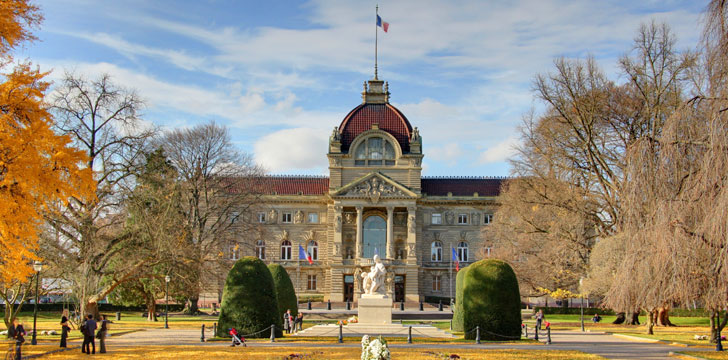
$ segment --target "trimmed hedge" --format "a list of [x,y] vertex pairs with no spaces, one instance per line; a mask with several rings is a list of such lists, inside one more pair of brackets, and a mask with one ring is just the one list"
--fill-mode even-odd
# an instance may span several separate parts
[[507,263],[501,260],[489,259],[478,261],[467,267],[467,271],[462,276],[462,295],[458,296],[461,305],[456,307],[456,312],[463,312],[457,317],[462,317],[462,321],[466,339],[475,339],[477,333],[471,330],[479,326],[481,339],[488,340],[504,340],[519,339],[521,335],[521,327],[520,296],[518,283],[515,273]]
[[237,261],[229,272],[224,286],[221,307],[216,335],[220,337],[228,337],[229,328],[235,327],[240,334],[246,337],[257,338],[263,338],[270,336],[270,331],[263,331],[274,324],[276,337],[282,336],[282,319],[278,314],[278,305],[276,291],[272,275],[265,263],[256,257],[247,256]]
[[455,307],[453,315],[452,324],[453,330],[456,331],[463,332],[464,322],[464,311],[457,311],[462,308],[463,291],[463,287],[465,275],[469,267],[466,267],[458,271],[456,278],[456,286]]
[[298,313],[298,307],[295,290],[291,280],[285,268],[278,264],[269,264],[268,267],[271,273],[275,285],[278,303],[279,312],[278,314],[281,319],[284,313],[289,309],[291,310],[291,314],[295,317]]

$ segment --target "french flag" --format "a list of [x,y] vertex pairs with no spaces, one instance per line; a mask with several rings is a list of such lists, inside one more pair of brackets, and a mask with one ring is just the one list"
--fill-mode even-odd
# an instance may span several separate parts
[[459,257],[455,248],[451,248],[452,252],[452,258],[455,263],[456,268],[456,272],[459,271]]
[[377,17],[377,26],[382,27],[382,28],[385,33],[388,32],[389,24],[388,22],[383,22],[380,16],[378,14]]
[[306,252],[304,248],[300,245],[299,246],[299,259],[305,259],[307,260],[309,264],[313,264],[313,261],[311,255]]

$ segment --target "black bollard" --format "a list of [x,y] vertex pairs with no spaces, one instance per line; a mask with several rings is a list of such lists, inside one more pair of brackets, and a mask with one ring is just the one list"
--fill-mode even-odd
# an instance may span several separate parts
[[311,300],[308,300],[307,307],[308,310],[312,310],[312,305]]
[[343,324],[341,323],[339,323],[339,334],[338,343],[343,343]]
[[217,332],[217,323],[215,323],[217,322],[213,323],[213,336],[216,336]]
[[551,341],[551,333],[550,326],[547,326],[547,339],[546,344],[549,344],[553,343]]
[[539,339],[538,335],[539,331],[539,329],[537,325],[535,328],[535,333],[534,340],[538,341]]
[[419,309],[420,311],[424,311],[424,308],[423,303],[421,300],[419,304]]
[[205,332],[204,334],[205,329],[205,325],[203,324],[202,323],[201,332],[201,336],[200,340],[201,342],[205,342]]
[[347,301],[346,304],[346,310],[351,310],[351,305],[350,301]]
[[441,300],[440,299],[438,309],[439,311],[443,311],[443,305]]
[[117,311],[116,314],[116,320],[119,321],[121,320],[121,312]]
[[716,351],[723,351],[722,341],[721,336],[719,323],[717,329],[718,329],[717,333],[716,344]]
[[331,310],[331,303],[329,299],[327,302],[327,310]]
[[408,329],[408,334],[407,343],[410,344],[412,343],[412,326],[409,326]]
[[271,327],[271,331],[270,340],[271,343],[275,342],[275,326],[274,323]]
[[404,311],[405,307],[404,302],[403,300],[400,304],[400,310],[403,311]]
[[481,344],[480,333],[480,331],[479,326],[476,326],[476,344]]

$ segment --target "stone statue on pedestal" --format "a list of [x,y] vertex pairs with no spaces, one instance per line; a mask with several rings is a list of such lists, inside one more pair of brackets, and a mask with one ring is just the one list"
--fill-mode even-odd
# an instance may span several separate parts
[[369,273],[363,272],[361,275],[363,279],[362,288],[365,294],[369,295],[373,295],[377,294],[386,295],[386,289],[384,288],[386,272],[386,269],[379,256],[380,255],[374,255],[373,259],[375,263]]

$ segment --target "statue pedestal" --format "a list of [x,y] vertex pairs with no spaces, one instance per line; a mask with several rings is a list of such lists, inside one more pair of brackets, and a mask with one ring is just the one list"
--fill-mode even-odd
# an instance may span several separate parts
[[358,323],[365,325],[388,325],[392,323],[392,302],[391,298],[381,295],[369,295],[365,294],[358,300]]

